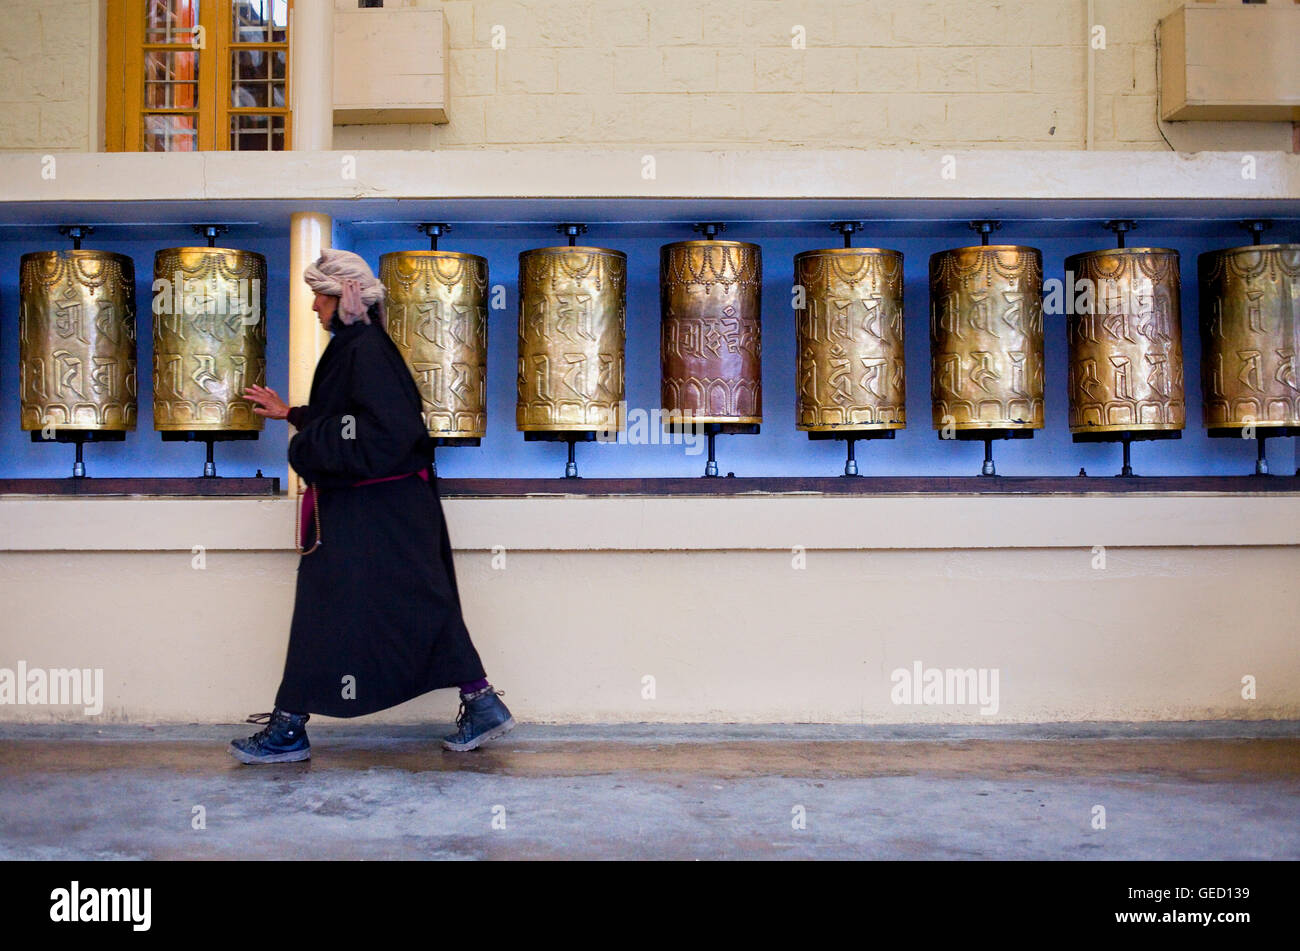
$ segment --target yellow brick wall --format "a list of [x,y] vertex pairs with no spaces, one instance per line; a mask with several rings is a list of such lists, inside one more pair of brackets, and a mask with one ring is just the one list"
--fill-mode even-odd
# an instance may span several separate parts
[[89,151],[102,149],[102,133],[99,119],[102,72],[100,5],[94,0],[0,0],[0,150]]
[[[450,123],[444,126],[335,127],[338,148],[453,148],[587,145],[621,147],[726,148],[1084,148],[1086,126],[1087,0],[691,0],[445,0],[451,52]],[[1095,51],[1095,147],[1113,149],[1224,149],[1291,150],[1290,123],[1165,123],[1166,143],[1156,122],[1156,21],[1181,5],[1181,0],[1094,0],[1095,24],[1105,28],[1105,48]],[[807,47],[792,49],[793,31],[801,26]],[[490,47],[497,28],[504,28],[505,49]]]
[[[444,0],[450,43],[450,123],[438,126],[337,126],[336,148],[617,147],[725,148],[1084,148],[1087,124],[1088,0],[635,0]],[[0,150],[87,150],[100,137],[95,125],[102,70],[97,22],[103,0],[3,0],[0,4]],[[1183,0],[1094,0],[1095,25],[1105,28],[1105,48],[1095,51],[1095,148],[1292,150],[1290,123],[1173,123],[1157,124],[1155,25]],[[407,6],[436,7],[439,0],[403,0]],[[805,39],[805,49],[791,47],[796,29]],[[504,49],[493,49],[493,36],[504,36]]]

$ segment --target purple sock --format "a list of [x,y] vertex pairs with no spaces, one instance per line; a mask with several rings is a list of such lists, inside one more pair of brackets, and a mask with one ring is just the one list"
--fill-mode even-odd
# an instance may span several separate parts
[[489,681],[485,678],[460,684],[459,688],[462,695],[469,694],[483,689],[489,686]]

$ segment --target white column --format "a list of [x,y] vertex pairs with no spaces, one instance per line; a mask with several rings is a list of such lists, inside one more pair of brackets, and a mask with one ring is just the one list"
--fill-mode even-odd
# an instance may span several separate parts
[[299,0],[294,4],[290,24],[291,64],[292,138],[294,150],[327,151],[333,148],[333,72],[334,0]]
[[[316,365],[329,340],[329,335],[320,325],[317,314],[311,309],[315,296],[301,277],[307,266],[318,258],[322,249],[332,247],[332,217],[323,213],[300,212],[291,214],[290,228],[289,301],[289,386],[285,400],[292,406],[307,404]],[[298,479],[291,471],[287,484],[290,498],[299,495]]]

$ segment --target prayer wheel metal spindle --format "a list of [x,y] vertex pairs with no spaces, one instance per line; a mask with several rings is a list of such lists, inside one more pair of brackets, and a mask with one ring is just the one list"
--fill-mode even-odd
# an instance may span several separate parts
[[802,289],[803,307],[796,307],[797,379],[796,429],[807,432],[810,439],[843,439],[849,446],[844,475],[858,475],[853,446],[855,439],[890,438],[906,425],[903,301],[903,255],[895,250],[846,246],[855,224],[846,222],[833,226],[845,234],[846,247],[800,252],[794,259],[795,284]]
[[723,227],[716,222],[695,226],[708,237],[663,245],[660,255],[661,327],[661,400],[666,426],[670,431],[701,425],[710,442],[705,476],[718,476],[713,440],[717,434],[757,433],[762,422],[761,391],[761,247],[746,242],[715,240],[711,237]]
[[[985,454],[981,475],[996,475],[992,455],[992,440],[1028,438],[1044,426],[1044,351],[1041,253],[1035,247],[986,244],[938,252],[930,257],[932,420],[941,437],[985,442]],[[986,238],[996,223],[976,222],[971,225]]]
[[487,259],[477,255],[443,250],[417,250],[383,254],[380,258],[380,278],[388,293],[387,330],[410,368],[420,393],[425,426],[435,446],[477,446],[486,434],[487,417],[486,384],[488,319],[487,302],[489,275]]
[[[205,477],[216,477],[213,444],[218,441],[257,439],[266,422],[243,395],[248,385],[266,386],[266,259],[259,253],[212,246],[169,248],[158,251],[154,258],[153,383],[154,427],[165,441],[201,441],[206,444]],[[217,228],[209,226],[208,233],[215,236]]]
[[1072,255],[1065,262],[1067,288],[1083,288],[1067,320],[1069,351],[1069,422],[1074,442],[1122,442],[1124,454],[1121,476],[1131,476],[1130,442],[1141,440],[1180,438],[1185,422],[1183,359],[1181,336],[1179,254],[1171,249],[1123,246],[1123,233],[1133,227],[1131,221],[1108,224],[1120,235],[1121,247]]
[[516,425],[528,441],[563,441],[569,444],[566,477],[578,477],[574,445],[620,429],[625,395],[626,281],[627,257],[620,251],[571,243],[586,227],[579,225],[561,225],[559,229],[570,235],[570,245],[527,250],[519,254],[520,307],[519,311]]
[[111,252],[80,249],[80,238],[89,228],[63,229],[74,237],[77,247],[72,250],[35,252],[20,257],[19,359],[20,425],[37,442],[51,441],[76,443],[73,477],[84,477],[83,442],[120,441],[137,426],[136,313],[134,264],[129,257]]
[[1268,474],[1265,444],[1267,437],[1300,435],[1300,380],[1297,375],[1297,357],[1300,353],[1300,244],[1259,244],[1204,253],[1198,258],[1204,423],[1211,437],[1255,438],[1257,442],[1256,474]]

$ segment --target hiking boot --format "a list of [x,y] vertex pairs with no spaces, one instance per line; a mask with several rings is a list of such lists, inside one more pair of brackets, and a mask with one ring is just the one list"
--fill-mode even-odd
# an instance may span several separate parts
[[310,759],[310,745],[305,730],[305,725],[311,714],[291,714],[277,707],[273,712],[256,714],[247,718],[246,722],[268,724],[263,730],[247,738],[233,740],[228,748],[233,757],[246,764],[263,764],[296,762]]
[[500,736],[513,729],[516,724],[507,707],[498,697],[504,691],[497,691],[491,685],[468,695],[462,694],[460,707],[456,722],[457,732],[444,738],[442,745],[444,749],[460,752],[474,750],[489,740]]

